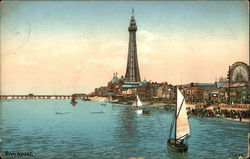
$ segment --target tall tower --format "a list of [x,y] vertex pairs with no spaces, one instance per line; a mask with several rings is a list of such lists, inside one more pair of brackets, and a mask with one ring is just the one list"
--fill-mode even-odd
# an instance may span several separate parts
[[129,43],[128,52],[127,65],[125,77],[126,81],[140,82],[141,81],[139,69],[137,54],[136,36],[137,27],[135,19],[133,14],[134,10],[132,8],[132,14],[130,22],[128,29],[129,33]]

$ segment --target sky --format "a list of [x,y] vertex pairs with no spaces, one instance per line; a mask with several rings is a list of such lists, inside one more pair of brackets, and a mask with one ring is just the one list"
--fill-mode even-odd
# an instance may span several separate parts
[[213,82],[220,77],[226,77],[229,66],[238,61],[249,63],[249,9],[246,1],[131,1],[34,1],[3,1],[1,5],[1,75],[0,73],[1,94],[57,94],[90,93],[97,87],[104,86],[111,80],[114,72],[120,76],[125,74],[128,49],[128,42],[129,36],[128,27],[131,16],[132,6],[134,10],[134,14],[138,28],[137,33],[137,49],[141,79],[156,82],[167,82],[171,84],[184,84],[192,82]]

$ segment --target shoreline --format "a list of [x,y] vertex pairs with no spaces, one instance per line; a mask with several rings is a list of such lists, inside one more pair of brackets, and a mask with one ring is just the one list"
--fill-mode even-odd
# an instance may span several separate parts
[[[160,102],[159,101],[155,102],[147,101],[143,102],[142,100],[142,102],[144,106],[149,108],[164,109],[168,109],[170,110],[174,108],[175,104]],[[240,120],[239,118],[235,118],[235,119],[227,117],[221,116],[213,117],[209,116],[205,116],[203,117],[218,118],[225,120],[228,120],[240,122],[242,122],[247,123],[245,122],[250,122],[250,119],[248,118],[242,118],[241,121]],[[224,106],[220,108],[221,110],[234,111],[246,111],[250,109],[244,108],[227,107]],[[90,100],[97,101],[113,103],[113,102],[109,102],[107,97],[100,97],[96,96],[94,97],[89,97]],[[187,104],[187,108],[190,110],[193,110],[199,108],[196,105],[192,104]],[[203,110],[212,111],[214,110],[216,106],[214,105],[213,105],[206,108]],[[125,102],[121,102],[115,101],[114,103],[121,104],[125,104]],[[195,115],[191,114],[190,116],[199,116],[200,114],[199,115]]]
[[[237,121],[238,122],[250,123],[250,118],[241,118],[241,122],[240,120],[239,114],[232,118],[221,114],[218,114],[218,110],[220,110],[223,112],[233,112],[233,116],[235,112],[245,112],[249,111],[250,107],[250,105],[246,105],[243,107],[230,107],[224,104],[214,105],[209,106],[204,108],[205,107],[198,106],[194,104],[187,104],[187,107],[189,116],[207,117],[214,118],[219,118],[225,120]],[[142,101],[143,105],[148,108],[156,109],[161,110],[161,109],[165,109],[168,111],[173,111],[175,107],[175,104],[167,102],[159,101]],[[89,97],[87,98],[93,101],[95,101],[104,102],[119,104],[131,105],[132,101],[126,102],[121,102],[118,100],[114,100],[111,102],[109,100],[107,97],[103,97],[95,96],[93,97]]]
[[96,101],[108,101],[107,97],[101,97],[95,96],[93,97],[87,97],[91,100]]
[[243,118],[241,121],[239,119],[225,118],[221,117],[221,119],[234,121],[246,123],[249,123],[250,121],[250,119]]

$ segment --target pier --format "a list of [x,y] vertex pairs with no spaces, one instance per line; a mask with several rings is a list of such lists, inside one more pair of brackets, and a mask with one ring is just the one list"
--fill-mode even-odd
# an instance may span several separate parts
[[27,95],[0,95],[0,99],[72,99],[73,96],[76,99],[88,99],[88,96],[85,94],[81,94],[65,95],[36,95],[31,94]]

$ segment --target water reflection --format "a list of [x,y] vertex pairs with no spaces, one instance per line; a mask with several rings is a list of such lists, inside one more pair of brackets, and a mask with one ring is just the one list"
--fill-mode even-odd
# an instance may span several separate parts
[[123,106],[120,106],[120,110],[118,114],[116,116],[117,122],[114,134],[115,141],[119,144],[119,150],[121,159],[122,158],[126,158],[131,157],[131,154],[136,155],[137,155],[137,152],[136,152],[138,145],[138,128],[137,130],[138,125],[138,121],[136,120],[137,116],[137,114],[131,110],[126,106],[122,107]]

